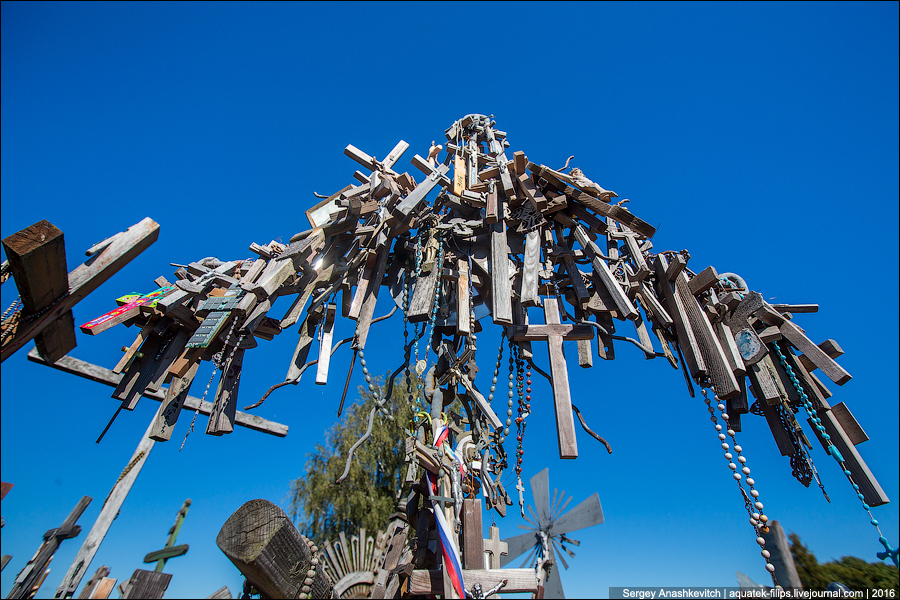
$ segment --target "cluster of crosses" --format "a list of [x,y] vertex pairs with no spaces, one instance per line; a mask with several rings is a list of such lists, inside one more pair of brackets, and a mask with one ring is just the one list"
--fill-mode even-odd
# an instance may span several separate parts
[[[159,289],[147,295],[120,298],[120,308],[80,326],[91,335],[123,322],[139,324],[140,333],[113,371],[119,374],[113,396],[132,411],[141,395],[157,394],[162,403],[148,434],[157,441],[167,441],[186,400],[208,409],[207,434],[231,434],[237,419],[250,417],[236,410],[243,352],[299,322],[299,339],[285,378],[271,389],[299,382],[304,372],[314,365],[316,384],[327,384],[333,353],[346,342],[352,350],[344,398],[358,357],[376,401],[369,418],[369,429],[353,449],[364,443],[398,381],[415,408],[415,421],[407,431],[407,483],[414,484],[405,505],[405,522],[416,531],[405,574],[418,592],[460,597],[474,593],[465,570],[480,569],[483,552],[472,551],[480,564],[462,565],[460,548],[481,546],[479,493],[487,508],[503,516],[513,502],[500,482],[504,469],[514,468],[523,516],[522,439],[530,409],[532,372],[551,382],[560,458],[578,457],[575,416],[588,435],[607,443],[589,428],[571,399],[563,341],[576,341],[579,367],[591,367],[595,358],[614,360],[614,341],[628,341],[650,358],[662,358],[683,369],[690,396],[699,385],[761,546],[769,521],[736,439],[744,413],[763,415],[797,479],[808,486],[817,476],[799,414],[803,409],[815,436],[857,489],[866,510],[889,501],[854,446],[868,438],[845,405],[829,405],[830,393],[814,370],[841,386],[852,378],[834,359],[843,352],[833,339],[816,345],[792,319],[795,313],[817,312],[817,305],[770,305],[737,274],[687,268],[688,251],[652,253],[654,229],[576,167],[555,169],[529,161],[523,151],[507,155],[508,141],[491,116],[470,113],[446,130],[446,148],[433,142],[425,158],[416,154],[410,162],[421,174],[399,173],[398,161],[410,145],[401,140],[381,161],[350,145],[344,153],[365,169],[354,173],[355,181],[305,211],[311,228],[292,236],[289,243],[250,244],[257,259],[224,262],[211,258],[178,267],[174,284],[158,277]],[[404,357],[381,389],[366,369],[365,352],[371,326],[400,308],[404,321]],[[500,376],[505,341],[499,352],[487,394],[476,385],[478,336],[486,317],[500,327],[509,352],[509,389]],[[220,377],[208,403],[211,379],[199,401],[187,395],[202,361],[212,361]],[[505,591],[540,591],[548,569],[538,569],[538,580],[508,576]],[[334,341],[337,310],[357,324],[352,338]],[[386,315],[375,318],[376,300],[385,287],[397,306]],[[282,318],[268,316],[275,300],[284,294],[296,297]],[[549,344],[549,368],[534,363],[533,343]],[[514,458],[508,458],[505,443],[511,434],[518,441]],[[477,510],[479,527],[464,527],[465,516]],[[543,322],[531,323],[528,308],[542,309]],[[502,580],[476,577],[481,591]],[[624,324],[634,328],[636,338],[615,333]],[[430,573],[427,583],[410,575],[415,572]],[[463,416],[446,410],[459,401]],[[761,549],[770,572],[769,552]],[[431,365],[429,348],[438,356]]]

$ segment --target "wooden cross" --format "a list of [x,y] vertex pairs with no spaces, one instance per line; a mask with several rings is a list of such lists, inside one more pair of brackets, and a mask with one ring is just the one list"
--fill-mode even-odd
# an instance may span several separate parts
[[512,341],[547,341],[549,348],[550,363],[560,457],[564,459],[574,459],[578,456],[566,363],[562,345],[564,340],[589,340],[593,338],[593,329],[587,325],[561,325],[558,298],[549,297],[543,302],[546,325],[537,325],[517,326],[513,328]]
[[489,539],[483,541],[484,553],[491,556],[485,556],[485,568],[492,569],[497,569],[501,568],[501,562],[500,555],[508,555],[508,543],[499,540],[499,528],[492,525],[489,529]]
[[74,317],[71,308],[159,238],[159,225],[147,217],[136,225],[101,242],[87,251],[90,260],[67,273],[63,236],[61,231],[45,220],[5,238],[3,244],[7,254],[10,271],[15,281],[28,315],[22,314],[14,332],[5,337],[0,355],[0,361],[4,361],[33,338],[42,355],[52,362],[66,354],[75,347]]
[[84,496],[66,518],[59,528],[51,529],[44,534],[44,541],[38,551],[18,575],[7,598],[28,598],[33,597],[34,586],[43,578],[46,567],[57,550],[61,542],[65,539],[77,537],[81,531],[81,527],[75,524],[92,500],[92,497]]
[[[90,564],[155,444],[155,438],[150,437],[157,431],[157,412],[139,443],[121,478],[115,483],[106,502],[62,582],[55,593],[55,598],[72,598]],[[29,360],[114,387],[121,381],[122,376],[102,367],[66,356],[51,365],[33,349],[28,355]],[[285,436],[288,430],[286,426],[257,417],[236,410],[234,424],[281,437]],[[183,410],[199,410],[202,414],[209,415],[213,412],[213,403],[189,395],[185,394],[180,407]],[[162,402],[169,394],[159,391],[144,390],[143,396]],[[161,410],[168,406],[165,402],[161,404]]]
[[152,552],[146,555],[143,562],[146,563],[158,562],[154,570],[157,573],[161,573],[168,559],[183,555],[188,551],[189,545],[185,544],[178,546],[173,546],[176,540],[189,508],[191,504],[191,500],[187,498],[179,511],[175,523],[169,531],[169,536],[164,548],[158,551]]

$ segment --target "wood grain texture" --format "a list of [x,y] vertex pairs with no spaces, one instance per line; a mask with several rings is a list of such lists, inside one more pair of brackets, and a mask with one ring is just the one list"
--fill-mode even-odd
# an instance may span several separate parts
[[[830,410],[817,412],[827,433],[843,459],[847,469],[850,470],[853,481],[860,486],[860,492],[864,497],[864,501],[871,506],[879,506],[890,502],[888,497],[855,447],[835,417]],[[822,435],[810,421],[813,431],[827,453],[828,447]]]
[[141,569],[137,569],[127,583],[119,587],[127,592],[121,596],[124,598],[146,599],[151,600],[163,598],[166,590],[171,580],[172,575],[168,573],[158,573]]
[[376,261],[376,266],[372,280],[374,284],[367,289],[357,324],[353,346],[354,350],[363,350],[366,343],[377,300],[378,294],[385,271],[388,257],[390,253],[390,244],[385,234],[380,234],[378,239],[377,248],[378,255]]
[[494,323],[501,325],[512,325],[512,314],[511,295],[507,236],[505,223],[501,221],[491,226],[491,286],[493,317]]
[[441,270],[436,263],[428,274],[416,278],[413,294],[407,314],[409,321],[414,323],[427,321],[430,315],[434,302],[435,289],[440,277]]
[[831,407],[831,411],[837,422],[845,432],[848,439],[854,446],[869,440],[868,436],[843,402],[841,402]]
[[[64,357],[55,363],[47,363],[36,351],[32,350],[27,356],[30,361],[49,366],[68,373],[77,375],[115,388],[122,379],[122,375],[114,373],[110,370],[69,356]],[[270,421],[261,417],[237,411],[235,418],[235,424],[249,429],[282,437],[286,436],[288,432],[288,426]],[[187,410],[199,410],[200,414],[209,415],[212,409],[212,403],[189,395],[184,401],[183,408]],[[163,401],[166,395],[161,392],[145,392],[142,396],[157,401]]]
[[172,432],[186,400],[188,396],[191,385],[199,367],[199,361],[194,361],[183,377],[174,377],[165,393],[165,398],[161,403],[155,418],[149,436],[156,441],[167,441],[171,438]]
[[327,382],[331,355],[335,321],[336,305],[332,303],[327,306],[325,312],[319,349],[316,378],[315,383],[319,385],[325,385]]
[[483,532],[482,521],[482,501],[477,499],[464,498],[461,514],[462,528],[462,541],[461,548],[463,569],[482,569],[484,565]]
[[[283,510],[267,500],[258,499],[245,502],[225,523],[216,537],[216,544],[258,591],[268,598],[295,598],[299,596],[313,557],[309,547]],[[323,597],[330,594],[330,585],[320,564],[316,571],[310,597]]]
[[468,261],[463,258],[457,259],[457,268],[459,275],[457,279],[456,291],[457,303],[457,332],[461,335],[469,335],[472,331],[470,303],[470,275]]
[[4,361],[38,334],[51,323],[70,310],[81,300],[108,279],[156,240],[159,233],[159,225],[150,219],[146,218],[127,230],[112,237],[109,244],[98,254],[94,255],[89,262],[81,265],[68,274],[68,285],[69,295],[61,300],[40,317],[18,329],[15,334],[8,337],[0,353],[0,362]]
[[[573,412],[571,406],[571,400],[566,361],[563,349],[563,336],[559,334],[552,334],[547,336],[547,340],[549,348],[550,364],[560,458],[567,459],[577,458],[578,454]],[[544,302],[545,321],[549,325],[559,324],[560,320],[558,300],[554,298],[547,298]]]
[[527,232],[525,240],[525,249],[523,259],[524,264],[521,278],[520,301],[526,307],[540,306],[540,299],[538,295],[538,273],[540,265],[540,238],[538,230]]
[[664,301],[668,313],[674,322],[678,343],[684,356],[684,360],[691,375],[695,380],[706,376],[707,370],[696,336],[690,323],[686,308],[676,290],[675,285],[666,275],[670,266],[665,257],[659,254],[654,263],[657,279],[657,293]]
[[787,320],[780,324],[779,329],[784,337],[837,385],[844,385],[853,377],[827,354],[815,344],[795,325]]
[[213,405],[213,409],[210,414],[206,433],[213,435],[232,434],[235,421],[238,391],[240,382],[244,350],[239,348],[234,350],[233,354],[228,358],[223,366]]

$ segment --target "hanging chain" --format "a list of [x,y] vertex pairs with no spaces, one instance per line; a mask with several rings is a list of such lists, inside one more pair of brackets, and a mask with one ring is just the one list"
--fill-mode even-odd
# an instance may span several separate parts
[[207,395],[217,371],[221,370],[224,365],[231,360],[238,347],[243,342],[244,336],[240,337],[237,342],[232,348],[226,360],[221,360],[223,351],[227,348],[228,343],[237,325],[237,319],[235,318],[226,336],[222,351],[216,353],[213,357],[213,363],[214,367],[197,409],[194,414],[188,430],[179,449],[179,452],[183,450],[185,444],[188,437],[194,430],[195,421],[200,412],[200,408]]
[[[721,417],[727,426],[729,418],[724,405],[716,395],[717,406],[713,408],[705,386],[701,391],[711,416],[710,420],[714,423],[722,448],[725,452],[724,456],[729,462],[728,466],[733,472],[733,478],[736,482],[744,500],[745,506],[749,516],[749,522],[753,526],[757,543],[761,549],[761,554],[766,562],[766,569],[771,575],[776,588],[780,588],[774,573],[776,567],[770,562],[771,552],[765,549],[766,540],[761,535],[769,532],[768,522],[769,518],[763,512],[764,506],[759,499],[759,492],[755,488],[756,481],[749,476],[751,471],[746,465],[746,458],[742,455],[743,449],[737,442],[734,430],[730,427],[722,434],[723,426],[719,424],[715,413],[716,407],[721,413]],[[737,463],[741,465],[738,473],[738,465],[733,462],[734,456],[731,452],[732,448],[726,440],[726,433],[731,439],[733,446],[733,450],[737,455]],[[749,495],[741,483],[746,476],[746,483],[750,490]]]
[[895,565],[899,566],[897,552],[891,546],[879,527],[879,523],[872,514],[870,505],[866,502],[864,494],[860,491],[860,487],[853,479],[852,474],[839,450],[831,441],[831,437],[827,432],[814,406],[800,384],[799,380],[787,360],[778,343],[774,341],[771,345],[774,349],[779,360],[789,377],[800,399],[807,414],[827,447],[827,451],[838,463],[847,479],[854,489],[864,509],[870,518],[870,522],[878,531],[880,543],[885,547],[886,553],[878,553],[879,558],[891,558]]

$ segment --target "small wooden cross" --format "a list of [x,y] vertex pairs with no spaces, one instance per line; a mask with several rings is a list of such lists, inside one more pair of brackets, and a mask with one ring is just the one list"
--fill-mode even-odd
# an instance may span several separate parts
[[491,555],[485,557],[485,569],[501,569],[501,562],[500,555],[508,555],[508,544],[499,540],[499,528],[492,525],[489,529],[489,539],[483,540],[484,553]]
[[147,554],[144,559],[144,563],[158,562],[154,570],[157,573],[161,573],[168,559],[185,554],[190,547],[186,544],[179,546],[173,546],[176,540],[189,508],[191,504],[191,500],[187,498],[179,511],[175,523],[169,531],[169,536],[163,549]]
[[560,457],[564,459],[574,459],[578,456],[566,363],[562,345],[564,340],[589,340],[593,338],[593,329],[588,325],[561,325],[558,299],[551,297],[543,301],[546,325],[515,326],[512,341],[547,341],[549,347],[550,363]]

